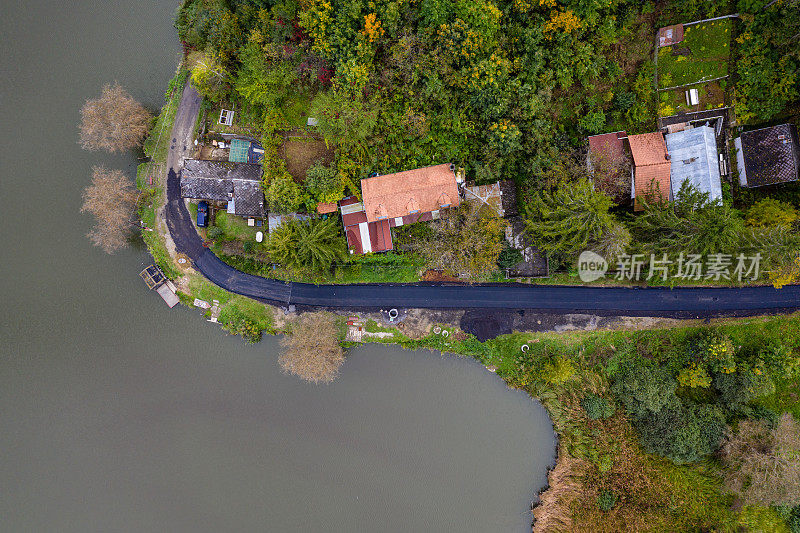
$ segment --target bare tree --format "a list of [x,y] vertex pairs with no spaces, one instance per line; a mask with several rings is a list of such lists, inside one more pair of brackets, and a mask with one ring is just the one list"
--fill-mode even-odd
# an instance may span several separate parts
[[590,157],[591,170],[590,175],[596,189],[606,193],[618,203],[624,203],[630,200],[631,188],[631,160],[629,156],[622,154],[593,153]]
[[93,150],[103,149],[112,152],[127,150],[140,146],[152,123],[152,114],[126,92],[116,81],[114,85],[104,85],[100,98],[87,100],[81,110],[80,143],[84,149]]
[[87,235],[94,245],[101,247],[108,253],[112,253],[127,245],[127,240],[131,233],[131,216],[136,206],[137,194],[132,182],[119,170],[109,170],[102,166],[94,166],[93,171],[92,183],[84,190],[81,212],[88,212],[95,216],[96,224]]
[[294,374],[307,381],[317,383],[330,382],[334,380],[338,374],[338,370],[344,361],[344,353],[339,341],[339,333],[335,317],[327,313],[308,313],[301,316],[292,326],[291,334],[286,336],[281,340],[281,344],[284,349],[279,358],[279,363],[285,372]]
[[424,257],[428,268],[442,270],[449,275],[465,275],[472,279],[482,279],[498,269],[497,262],[505,239],[504,234],[508,224],[505,219],[498,217],[490,207],[471,201],[459,207],[442,211],[441,218],[429,223],[429,237],[412,239],[411,248]]
[[736,432],[728,437],[721,450],[723,460],[728,468],[725,477],[726,485],[748,503],[762,505],[796,505],[800,499],[800,424],[789,413],[783,415],[775,427],[771,430],[764,421],[746,420],[740,422]]

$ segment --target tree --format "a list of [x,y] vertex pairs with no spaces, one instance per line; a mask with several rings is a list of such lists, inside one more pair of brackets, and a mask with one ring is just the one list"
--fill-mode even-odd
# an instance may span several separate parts
[[729,410],[737,410],[756,398],[771,394],[775,389],[774,384],[768,375],[760,369],[741,369],[733,373],[716,373],[713,378],[713,385],[719,394],[719,403]]
[[507,223],[504,219],[496,217],[490,209],[474,204],[464,204],[460,207],[442,211],[441,219],[429,223],[431,231],[427,238],[420,239],[412,243],[412,248],[423,256],[429,268],[443,270],[452,275],[465,274],[471,278],[482,278],[496,270],[498,259],[505,241],[504,234]]
[[740,213],[729,206],[710,201],[708,193],[700,192],[687,181],[682,186],[673,201],[663,205],[655,203],[651,204],[646,202],[644,212],[633,220],[630,226],[633,239],[641,253],[676,254],[680,252],[704,255],[722,253],[734,254],[749,251],[753,246],[751,235],[746,229]]
[[260,46],[251,43],[239,54],[242,64],[235,82],[236,91],[250,103],[265,109],[281,109],[285,100],[297,79],[297,73],[293,65],[287,61],[277,57],[275,61],[270,61]]
[[586,249],[603,238],[606,233],[612,228],[615,221],[609,210],[613,204],[612,199],[604,193],[596,192],[588,179],[582,179],[574,183],[564,183],[554,190],[546,190],[535,193],[525,208],[527,228],[538,246],[545,251],[573,255]]
[[359,98],[349,98],[344,92],[328,91],[315,97],[311,105],[310,115],[319,119],[318,129],[328,143],[347,148],[349,153],[356,159],[363,159],[366,152],[366,145],[378,123],[378,111],[377,106],[366,103]]
[[525,259],[521,251],[512,247],[507,241],[502,244],[502,250],[498,256],[497,265],[500,270],[509,270],[514,268],[514,267]]
[[625,406],[628,412],[635,418],[639,418],[651,413],[657,413],[664,409],[679,409],[679,402],[675,390],[677,385],[675,380],[667,370],[661,367],[645,367],[630,362],[622,367],[617,375],[615,375],[612,387],[614,394]]
[[342,198],[344,191],[344,187],[336,169],[332,166],[328,167],[323,165],[321,161],[317,161],[312,166],[307,169],[304,185],[315,199],[321,202],[335,202]]
[[684,464],[697,461],[716,450],[725,430],[725,422],[723,414],[719,407],[711,405],[681,405],[675,409],[664,409],[656,413],[650,413],[636,420],[636,427],[639,431],[642,444],[646,451],[664,456],[677,464]]
[[791,226],[800,216],[796,208],[792,205],[773,198],[764,198],[753,205],[747,212],[746,217],[746,221],[748,225],[758,227],[771,227],[780,226],[784,227]]
[[204,52],[195,51],[190,54],[187,59],[187,63],[191,69],[191,78],[192,82],[199,92],[206,98],[213,102],[218,102],[223,100],[230,94],[230,87],[232,79],[230,74],[224,66],[216,53],[212,51]]
[[332,264],[337,261],[343,261],[347,258],[345,240],[339,233],[338,224],[332,219],[300,221],[294,219],[286,221],[271,233],[266,244],[266,248],[273,261],[287,267],[316,272],[323,272],[329,270]]
[[272,173],[266,193],[267,200],[271,210],[280,213],[291,213],[297,211],[302,202],[302,191],[300,187],[293,179],[286,169],[283,167],[276,172]]
[[[626,203],[630,201],[631,185],[631,158],[626,154],[617,154],[590,152],[591,171],[590,176],[595,189],[605,193],[618,203]],[[576,161],[578,165],[583,161]]]
[[327,313],[320,313],[312,314],[308,313],[303,315],[291,325],[291,333],[280,340],[283,351],[280,355],[278,361],[285,372],[296,375],[304,380],[315,383],[331,382],[337,377],[339,369],[344,361],[344,353],[339,341],[339,333],[335,316]]
[[84,190],[81,212],[88,212],[95,216],[96,221],[94,227],[87,235],[93,244],[100,247],[106,252],[110,254],[127,245],[127,241],[132,232],[132,215],[136,206],[138,196],[132,182],[119,170],[109,170],[102,166],[94,166],[93,171],[92,183]]
[[592,246],[593,250],[605,258],[610,262],[616,261],[618,257],[625,253],[631,242],[631,233],[625,225],[615,220],[602,235]]
[[725,482],[728,488],[741,497],[748,503],[759,505],[783,505],[794,506],[800,502],[800,424],[790,414],[784,413],[774,428],[770,429],[766,422],[759,420],[744,420],[739,423],[737,430],[729,435],[723,445],[721,453],[723,461],[727,468]]
[[81,110],[80,141],[83,148],[92,151],[101,149],[113,152],[128,150],[140,146],[152,123],[152,114],[126,92],[119,84],[105,85],[99,98],[87,100]]

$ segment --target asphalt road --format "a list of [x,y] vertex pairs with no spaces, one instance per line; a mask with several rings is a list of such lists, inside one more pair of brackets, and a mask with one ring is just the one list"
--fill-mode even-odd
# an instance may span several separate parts
[[692,317],[770,313],[800,309],[800,285],[787,286],[780,290],[769,287],[719,288],[614,288],[571,286],[536,286],[520,284],[454,285],[435,283],[401,284],[314,285],[276,281],[240,272],[222,261],[203,245],[184,202],[181,198],[178,173],[188,149],[193,141],[192,134],[201,99],[197,92],[187,83],[177,113],[167,162],[169,170],[167,184],[168,203],[165,210],[167,224],[178,251],[190,257],[196,269],[212,282],[232,292],[280,305],[294,304],[303,307],[316,307],[366,309],[391,308],[470,309],[528,309],[554,313],[585,313],[605,315]]

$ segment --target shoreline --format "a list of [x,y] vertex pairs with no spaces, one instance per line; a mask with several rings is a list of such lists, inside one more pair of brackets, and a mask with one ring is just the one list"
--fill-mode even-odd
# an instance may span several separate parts
[[[283,333],[288,320],[305,312],[334,312],[342,321],[351,314],[366,315],[365,326],[367,333],[384,333],[389,335],[368,336],[368,342],[397,344],[406,349],[429,349],[472,357],[485,366],[492,367],[508,387],[525,391],[531,399],[542,404],[550,417],[556,437],[555,461],[547,473],[547,483],[531,501],[532,529],[537,532],[536,522],[544,523],[535,514],[558,513],[543,509],[561,505],[558,494],[562,488],[561,472],[571,464],[570,459],[586,462],[570,454],[564,441],[565,429],[560,431],[553,402],[557,402],[562,387],[573,378],[581,380],[592,373],[587,369],[579,368],[563,383],[547,385],[535,382],[530,369],[516,363],[520,343],[550,343],[561,346],[583,342],[581,335],[591,339],[592,335],[625,338],[640,330],[661,330],[667,328],[697,328],[711,324],[723,327],[732,323],[742,327],[750,323],[767,320],[797,320],[796,309],[771,309],[778,314],[782,311],[795,314],[766,319],[757,308],[749,313],[750,319],[738,320],[731,317],[694,316],[689,319],[646,317],[559,312],[541,313],[528,310],[531,329],[515,329],[516,310],[498,311],[512,317],[511,323],[483,339],[461,327],[464,316],[472,310],[462,308],[446,310],[403,308],[404,320],[391,324],[379,319],[384,314],[373,308],[368,312],[346,307],[333,308],[298,306],[294,313],[289,300],[285,308],[233,293],[216,285],[188,263],[182,266],[176,262],[178,252],[172,237],[165,211],[169,205],[166,182],[159,196],[159,205],[154,210],[158,239],[162,238],[166,256],[154,253],[148,241],[148,249],[158,264],[159,257],[172,263],[167,268],[175,275],[182,303],[191,307],[192,300],[201,296],[199,289],[223,297],[222,306],[243,305],[241,300],[249,300],[262,315],[264,327],[259,331],[274,335]],[[246,336],[231,323],[221,319],[219,324],[231,333]],[[417,318],[414,327],[397,327],[410,317]],[[453,333],[446,337],[435,332],[435,328],[443,329]],[[571,316],[570,320],[551,320],[555,317]],[[486,322],[485,317],[476,316],[474,322]],[[496,311],[483,309],[485,314]],[[617,324],[618,330],[609,327]],[[344,343],[349,347],[356,343]]]

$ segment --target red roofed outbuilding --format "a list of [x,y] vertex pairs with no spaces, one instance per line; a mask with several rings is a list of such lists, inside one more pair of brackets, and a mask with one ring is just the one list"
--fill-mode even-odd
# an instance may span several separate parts
[[354,195],[339,201],[339,208],[342,215],[342,219],[349,248],[352,253],[358,255],[368,253],[389,251],[393,249],[391,233],[388,220],[369,222],[363,205]]
[[640,135],[629,135],[628,140],[634,163],[634,196],[635,200],[634,209],[640,212],[644,207],[640,200],[646,198],[652,202],[666,201],[670,200],[671,192],[671,164],[662,132],[654,132]]

